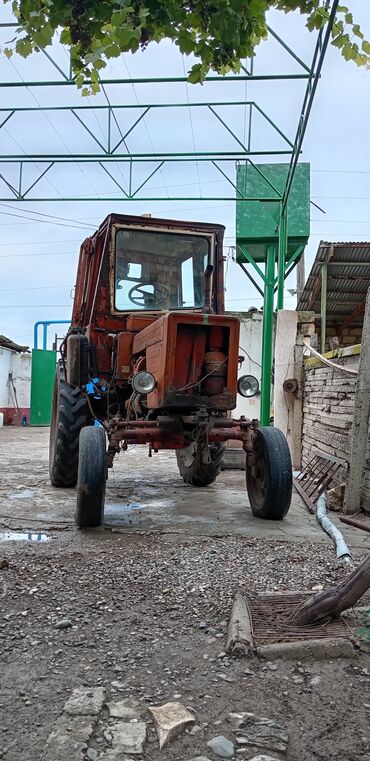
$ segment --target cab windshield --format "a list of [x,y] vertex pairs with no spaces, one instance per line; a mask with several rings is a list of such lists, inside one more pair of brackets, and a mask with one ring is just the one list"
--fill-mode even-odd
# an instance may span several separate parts
[[115,308],[122,311],[145,310],[162,310],[196,308],[204,306],[204,274],[211,255],[211,238],[199,235],[148,230],[121,229],[116,232],[115,243]]

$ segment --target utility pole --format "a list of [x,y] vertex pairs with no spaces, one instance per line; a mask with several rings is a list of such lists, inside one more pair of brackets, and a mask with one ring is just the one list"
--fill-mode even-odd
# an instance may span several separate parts
[[298,262],[296,270],[296,280],[297,298],[297,302],[299,302],[300,297],[303,291],[305,283],[305,257],[304,252]]

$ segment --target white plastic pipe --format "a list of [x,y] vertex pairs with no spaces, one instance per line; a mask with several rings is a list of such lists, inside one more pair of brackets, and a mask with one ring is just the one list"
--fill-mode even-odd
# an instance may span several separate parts
[[352,561],[351,554],[342,534],[327,516],[326,507],[327,502],[325,492],[319,498],[317,502],[316,517],[322,527],[333,540],[336,546],[336,550],[337,558],[341,559],[346,563],[351,563]]

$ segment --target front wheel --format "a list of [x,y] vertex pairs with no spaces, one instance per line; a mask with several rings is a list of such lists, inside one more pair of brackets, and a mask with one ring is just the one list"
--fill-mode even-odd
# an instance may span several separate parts
[[106,436],[102,427],[88,426],[81,430],[79,441],[79,454],[77,488],[76,517],[76,523],[79,528],[95,527],[101,525],[104,513],[105,491],[107,473],[106,454]]
[[81,429],[88,424],[91,418],[86,399],[79,388],[72,387],[65,380],[63,365],[60,361],[56,368],[56,372],[53,391],[52,414],[50,429],[49,452],[49,467],[50,479],[53,486],[66,488],[75,486],[77,481],[79,442],[79,437]]
[[246,465],[246,480],[248,495],[252,512],[257,517],[272,520],[282,520],[288,512],[290,506],[292,493],[292,466],[289,448],[285,437],[279,429],[271,427],[262,427],[257,429],[252,463]]
[[176,451],[177,463],[180,474],[185,482],[197,487],[207,486],[214,482],[219,474],[221,469],[222,458],[224,453],[225,447],[218,444],[204,445],[196,445],[195,443],[183,449]]

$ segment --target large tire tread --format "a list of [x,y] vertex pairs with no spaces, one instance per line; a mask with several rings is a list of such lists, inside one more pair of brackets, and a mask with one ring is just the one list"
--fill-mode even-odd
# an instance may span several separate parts
[[66,488],[75,486],[77,482],[79,447],[79,437],[81,429],[90,422],[90,417],[87,402],[80,389],[71,386],[65,382],[62,367],[58,365],[57,370],[54,393],[56,397],[54,403],[53,418],[50,431],[50,479],[53,486]]
[[107,472],[106,449],[106,438],[104,430],[100,427],[88,426],[81,430],[80,436],[76,508],[75,520],[77,525],[80,529],[100,526],[103,520]]
[[292,466],[290,452],[287,441],[284,435],[279,429],[272,427],[262,427],[257,429],[257,446],[264,448],[266,467],[268,475],[266,492],[262,500],[253,499],[253,490],[251,486],[251,473],[247,470],[246,477],[249,500],[253,514],[259,518],[270,520],[282,520],[286,515],[290,507],[292,494]]

